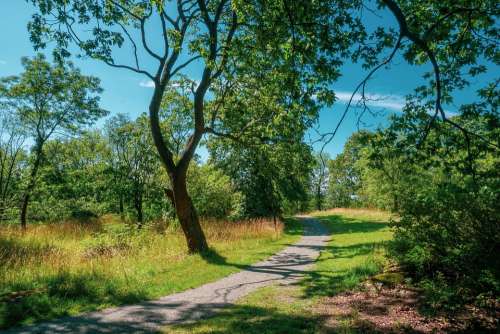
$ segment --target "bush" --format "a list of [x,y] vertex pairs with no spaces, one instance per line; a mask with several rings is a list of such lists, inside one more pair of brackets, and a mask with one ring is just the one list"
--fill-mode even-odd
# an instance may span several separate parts
[[[393,203],[392,208],[399,214],[399,220],[392,223],[395,229],[394,240],[390,248],[393,256],[427,293],[430,306],[436,308],[475,302],[479,296],[497,298],[500,294],[500,259],[497,253],[500,234],[500,159],[498,152],[484,141],[474,140],[467,144],[462,133],[444,125],[435,125],[435,129],[429,133],[426,142],[417,149],[414,140],[421,138],[420,133],[415,134],[410,131],[421,131],[421,124],[410,114],[397,118],[391,126],[377,135],[374,145],[365,154],[370,162],[364,164],[368,169],[363,175],[371,178],[369,183],[374,188],[385,188],[384,196]],[[493,142],[498,141],[498,128],[490,128],[484,118],[477,117],[473,119],[455,119],[458,123],[465,124]],[[371,192],[371,196],[378,197],[379,193]],[[426,114],[422,119],[427,120]]]

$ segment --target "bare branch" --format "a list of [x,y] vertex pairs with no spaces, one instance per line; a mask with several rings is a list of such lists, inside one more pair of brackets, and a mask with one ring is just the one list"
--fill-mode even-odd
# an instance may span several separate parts
[[333,139],[338,131],[346,116],[352,104],[353,100],[359,89],[363,87],[363,91],[366,84],[375,73],[381,68],[385,66],[391,62],[398,50],[400,46],[402,41],[403,35],[400,33],[394,47],[391,52],[387,58],[372,69],[366,76],[357,86],[351,95],[351,96],[345,109],[333,132],[327,133],[322,135],[320,141],[324,140],[327,136],[328,138],[323,144],[321,149],[320,154],[322,154],[325,148]]

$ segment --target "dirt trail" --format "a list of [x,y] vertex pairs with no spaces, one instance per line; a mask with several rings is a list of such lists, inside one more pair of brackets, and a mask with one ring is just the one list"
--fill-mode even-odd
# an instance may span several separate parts
[[211,315],[219,309],[230,305],[241,297],[261,287],[273,284],[289,284],[301,278],[304,272],[310,268],[329,239],[326,229],[316,220],[309,217],[300,217],[304,224],[304,235],[298,242],[288,247],[266,260],[248,267],[247,269],[193,289],[163,297],[157,300],[134,305],[113,308],[60,319],[35,325],[11,329],[4,333],[150,333],[158,332],[163,326],[191,321]]

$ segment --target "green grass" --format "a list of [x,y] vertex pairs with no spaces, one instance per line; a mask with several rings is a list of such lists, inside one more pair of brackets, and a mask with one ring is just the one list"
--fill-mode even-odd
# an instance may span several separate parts
[[366,278],[379,272],[383,267],[385,260],[385,243],[392,238],[392,233],[388,225],[388,216],[384,213],[378,211],[360,210],[349,210],[345,209],[333,211],[334,214],[326,212],[316,214],[317,218],[328,227],[332,235],[332,239],[325,250],[320,253],[315,270],[311,271],[303,282],[304,292],[307,297],[324,296],[330,296],[353,288]]
[[354,288],[363,280],[381,270],[385,260],[384,243],[392,238],[392,233],[387,224],[389,216],[380,211],[339,209],[331,211],[314,213],[316,217],[322,221],[332,234],[332,238],[328,245],[321,253],[315,268],[295,287],[284,287],[274,286],[263,288],[241,300],[235,306],[223,310],[215,316],[195,323],[179,325],[166,328],[164,333],[223,334],[253,333],[257,334],[298,333],[322,333],[322,318],[314,312],[314,306],[321,302],[322,297],[329,296]]
[[115,222],[101,225],[88,225],[79,226],[72,223],[36,226],[24,234],[9,228],[0,230],[0,329],[22,324],[27,324],[42,320],[152,299],[201,285],[240,270],[246,266],[265,258],[297,240],[301,234],[301,225],[293,220],[288,220],[284,232],[276,233],[271,223],[263,221],[237,225],[227,222],[214,222],[205,225],[205,230],[213,251],[203,255],[188,255],[181,232],[172,230],[162,234],[150,229],[135,231]]

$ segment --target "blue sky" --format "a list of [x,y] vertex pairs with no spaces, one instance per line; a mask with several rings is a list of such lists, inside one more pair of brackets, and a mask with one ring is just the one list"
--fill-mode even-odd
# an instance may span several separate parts
[[[146,111],[152,92],[151,84],[147,78],[138,74],[125,70],[111,68],[100,62],[89,59],[74,59],[75,63],[80,67],[85,74],[100,77],[104,91],[102,98],[102,106],[113,114],[120,113],[128,114],[133,118]],[[378,72],[370,82],[367,90],[368,94],[377,101],[372,102],[371,108],[380,115],[374,116],[368,114],[363,117],[361,127],[372,129],[386,124],[387,115],[400,111],[404,103],[404,96],[412,92],[415,87],[423,82],[421,78],[422,73],[430,69],[428,64],[418,67],[408,66],[400,57],[396,57],[390,69],[384,69]],[[23,69],[19,59],[23,56],[31,56],[35,54],[30,41],[26,26],[34,10],[29,4],[22,0],[0,0],[0,43],[3,47],[0,52],[0,77],[17,74]],[[367,73],[359,65],[347,64],[342,71],[343,75],[334,86],[338,100],[333,107],[322,110],[317,128],[321,132],[332,131],[338,121],[353,90]],[[356,109],[352,109],[334,139],[325,149],[332,157],[341,152],[347,138],[358,129]],[[396,26],[390,15],[384,15],[376,17],[367,12],[367,20],[371,23],[381,23],[387,26]],[[475,99],[474,87],[458,93],[455,97],[458,103],[471,102]],[[186,73],[195,80],[199,78],[199,64],[194,64]],[[119,57],[125,57],[130,50],[120,50]],[[473,87],[479,85],[492,74],[485,78],[477,80]],[[202,147],[199,152],[203,158],[207,155]],[[457,106],[446,106],[447,110],[453,111]],[[309,135],[314,138],[315,132],[311,130]],[[146,61],[144,66],[152,64]]]

